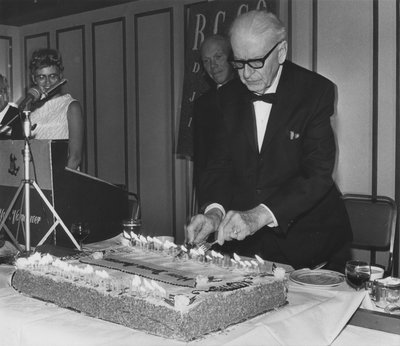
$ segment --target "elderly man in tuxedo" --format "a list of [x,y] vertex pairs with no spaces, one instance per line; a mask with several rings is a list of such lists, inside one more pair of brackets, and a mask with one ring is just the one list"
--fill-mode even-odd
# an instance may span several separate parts
[[0,127],[1,131],[0,135],[0,139],[23,139],[23,129],[19,115],[19,110],[15,107],[9,103],[9,87],[7,79],[2,75],[0,73]]
[[224,117],[230,115],[223,111],[228,107],[226,105],[235,101],[237,93],[245,87],[241,82],[229,61],[232,52],[229,38],[221,35],[211,35],[202,42],[200,49],[200,55],[203,67],[205,71],[205,76],[210,87],[205,93],[195,100],[193,109],[194,131],[194,181],[197,192],[199,189],[199,183],[209,160],[218,142],[222,135],[224,119]]
[[251,11],[236,18],[231,26],[230,38],[234,56],[231,63],[248,89],[238,97],[237,106],[226,109],[230,114],[224,127],[229,129],[229,135],[216,149],[200,187],[202,199],[200,203],[205,203],[204,214],[195,215],[188,226],[189,241],[200,243],[216,230],[221,250],[246,256],[258,255],[267,260],[290,264],[296,268],[312,266],[331,259],[332,255],[353,237],[341,195],[332,178],[336,152],[334,135],[330,123],[330,117],[334,112],[335,91],[333,83],[324,77],[286,60],[288,47],[285,27],[276,16],[265,11]]

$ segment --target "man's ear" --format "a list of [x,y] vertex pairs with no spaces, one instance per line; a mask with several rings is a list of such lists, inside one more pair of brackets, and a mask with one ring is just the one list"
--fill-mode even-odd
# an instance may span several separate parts
[[33,84],[33,85],[37,85],[36,80],[35,82],[35,77],[32,73],[31,76],[31,80]]
[[285,40],[283,41],[282,41],[278,48],[278,58],[279,64],[283,64],[286,59],[287,55],[288,47],[287,41]]

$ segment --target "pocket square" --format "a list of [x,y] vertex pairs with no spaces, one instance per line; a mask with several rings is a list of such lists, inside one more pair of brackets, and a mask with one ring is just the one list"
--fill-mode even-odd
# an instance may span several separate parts
[[298,139],[300,136],[300,134],[298,133],[293,132],[295,131],[291,131],[289,132],[290,136],[290,140]]

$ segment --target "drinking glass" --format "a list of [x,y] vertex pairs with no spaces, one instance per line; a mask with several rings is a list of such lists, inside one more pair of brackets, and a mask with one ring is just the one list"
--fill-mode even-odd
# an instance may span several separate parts
[[89,228],[88,228],[87,224],[79,222],[77,223],[73,223],[71,226],[71,232],[72,234],[79,243],[81,252],[83,249],[83,241],[89,236],[90,232]]
[[370,264],[364,261],[352,260],[346,262],[345,272],[346,278],[347,283],[352,287],[357,290],[359,290],[366,287],[366,283],[369,281],[371,274],[371,269]]

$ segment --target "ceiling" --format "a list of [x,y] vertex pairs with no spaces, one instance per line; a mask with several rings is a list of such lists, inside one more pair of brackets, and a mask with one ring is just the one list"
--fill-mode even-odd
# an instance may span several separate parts
[[21,26],[59,17],[106,7],[134,1],[137,0],[0,0],[0,24],[6,25]]

